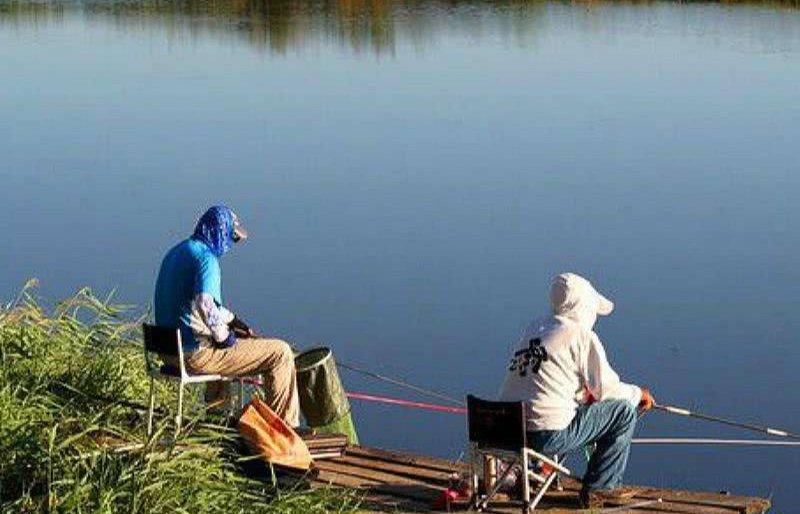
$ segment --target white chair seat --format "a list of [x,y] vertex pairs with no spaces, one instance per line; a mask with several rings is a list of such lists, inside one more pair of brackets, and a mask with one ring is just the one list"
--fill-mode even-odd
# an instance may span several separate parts
[[221,375],[190,375],[184,379],[184,383],[200,383],[216,381],[225,381],[225,382],[233,380],[233,379],[229,377],[225,377]]
[[[143,324],[146,371],[150,378],[150,397],[148,413],[148,436],[152,433],[155,393],[153,385],[155,380],[173,380],[178,382],[178,390],[177,413],[175,420],[175,436],[180,432],[182,421],[183,393],[184,386],[192,384],[239,381],[239,406],[243,408],[244,382],[241,377],[229,377],[218,374],[199,374],[191,375],[187,372],[184,361],[184,355],[180,331],[179,329]],[[150,355],[152,353],[169,356],[178,362],[179,366],[175,367],[168,365],[159,366],[151,360]]]

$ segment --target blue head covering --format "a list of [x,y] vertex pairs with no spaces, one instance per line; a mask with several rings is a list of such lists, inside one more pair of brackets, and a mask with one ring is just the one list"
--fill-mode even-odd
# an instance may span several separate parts
[[230,250],[234,243],[234,224],[233,211],[225,205],[217,205],[210,208],[205,212],[199,220],[195,228],[192,238],[200,241],[206,244],[217,257],[221,257],[225,253]]

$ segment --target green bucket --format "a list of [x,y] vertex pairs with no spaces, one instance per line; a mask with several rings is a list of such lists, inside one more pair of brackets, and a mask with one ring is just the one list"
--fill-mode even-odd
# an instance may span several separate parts
[[307,424],[317,432],[326,433],[338,433],[346,435],[351,444],[358,444],[357,434],[352,418],[350,404],[338,374],[334,357],[330,348],[324,347],[319,347],[305,351],[295,357],[300,407]]

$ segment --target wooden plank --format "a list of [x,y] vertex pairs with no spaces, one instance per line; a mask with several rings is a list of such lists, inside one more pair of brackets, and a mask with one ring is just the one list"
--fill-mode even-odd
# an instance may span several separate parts
[[331,451],[327,452],[327,451],[316,450],[313,452],[311,452],[312,459],[315,461],[319,460],[339,458],[343,455],[341,451]]
[[[662,498],[665,502],[680,503],[710,507],[726,508],[738,512],[749,514],[759,514],[765,512],[769,507],[769,503],[766,499],[736,495],[726,495],[717,493],[664,489],[641,486],[642,491],[634,497],[648,499]],[[562,483],[566,489],[576,491],[582,486],[576,480],[565,478]]]
[[361,511],[375,512],[373,511],[389,512],[395,514],[409,513],[430,512],[429,504],[415,500],[377,493],[370,493],[363,501],[361,505]]
[[[668,512],[684,514],[694,514],[701,512],[704,514],[736,514],[739,512],[738,508],[732,507],[721,507],[677,502],[671,502],[666,500],[656,508],[661,512]],[[567,489],[563,491],[550,490],[545,496],[543,501],[545,505],[550,505],[557,502],[560,507],[567,503],[571,503],[577,510],[578,500],[578,491],[573,489]],[[645,500],[661,498],[663,500],[665,498],[658,496],[651,498],[643,498],[637,495],[635,497],[614,502],[609,502],[609,505],[616,506],[620,506]]]
[[[603,510],[589,510],[573,508],[543,508],[540,504],[534,512],[545,512],[548,514],[603,514]],[[650,505],[621,511],[617,511],[613,514],[664,514],[664,511],[658,510],[657,506]],[[521,504],[513,505],[505,506],[499,509],[490,506],[489,512],[497,514],[520,514]]]
[[372,480],[361,477],[356,477],[334,470],[320,469],[316,478],[311,480],[313,483],[334,486],[350,488],[365,488],[381,484],[376,480]]
[[[725,495],[716,493],[662,489],[643,487],[641,492],[637,493],[635,497],[648,499],[661,498],[666,502],[677,504],[682,504],[707,508],[721,508],[745,514],[752,514],[764,512],[769,505],[768,501],[755,498],[735,495]],[[766,501],[766,506],[761,503]]]
[[346,453],[352,455],[419,467],[437,471],[441,471],[450,473],[455,471],[460,472],[468,471],[469,467],[467,463],[451,461],[432,457],[412,455],[395,451],[381,449],[363,446],[347,446]]
[[[713,506],[684,503],[678,503],[662,501],[662,503],[646,508],[665,513],[688,514],[737,514],[739,511],[735,508],[725,508]],[[633,498],[617,502],[610,502],[606,505],[615,507],[628,505],[650,499],[658,499],[656,498],[642,498],[637,496]]]
[[368,490],[371,494],[376,493],[419,502],[423,505],[429,505],[440,496],[445,487],[431,484],[423,481],[371,469],[352,466],[331,461],[318,463],[320,470],[320,478],[326,480],[335,485],[360,488]]
[[344,474],[354,477],[358,477],[384,484],[412,485],[416,486],[425,487],[441,491],[445,489],[445,485],[440,485],[429,483],[421,479],[403,476],[387,471],[350,465],[341,462],[337,459],[328,460],[317,463],[317,469]]
[[642,492],[636,495],[637,498],[654,498],[659,497],[666,501],[673,503],[680,503],[707,507],[721,507],[730,509],[743,514],[761,514],[770,508],[770,502],[766,499],[733,495],[726,495],[715,493],[673,490],[669,489],[644,488]]
[[361,457],[351,454],[346,454],[333,460],[336,462],[354,467],[370,469],[392,473],[402,477],[413,478],[439,485],[448,486],[452,473],[448,472],[413,466],[406,464],[386,461]]
[[429,510],[434,501],[440,497],[442,492],[425,486],[421,486],[410,484],[380,484],[369,489],[380,493],[415,501],[420,507]]
[[[736,509],[707,506],[701,506],[682,503],[676,503],[664,502],[659,505],[654,507],[648,507],[649,509],[664,513],[683,514],[736,514],[740,511]],[[553,509],[558,510],[565,510],[571,512],[578,511],[578,495],[577,491],[571,490],[559,491],[550,489],[543,499],[540,508],[549,510]],[[609,507],[623,506],[647,500],[649,498],[633,498],[612,502],[607,502]],[[519,511],[519,504],[517,503],[514,509]],[[500,500],[508,498],[504,494]],[[639,512],[638,508],[635,512]]]
[[387,484],[330,471],[323,471],[314,482],[317,487],[325,487],[336,486],[367,491],[366,501],[375,496],[383,498],[392,498],[406,505],[415,504],[414,510],[429,511],[431,503],[442,493],[424,486],[416,486],[412,484]]
[[308,448],[327,447],[339,447],[343,448],[347,446],[348,440],[346,436],[335,434],[314,434],[301,437]]

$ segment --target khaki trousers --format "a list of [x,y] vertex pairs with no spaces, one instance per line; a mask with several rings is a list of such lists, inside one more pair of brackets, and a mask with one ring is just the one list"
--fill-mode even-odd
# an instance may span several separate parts
[[[232,348],[217,348],[209,346],[204,346],[184,358],[188,373],[203,374],[217,374],[230,377],[261,375],[264,381],[264,394],[267,405],[291,426],[295,427],[299,425],[299,404],[293,352],[287,343],[278,339],[250,338],[241,338]],[[229,383],[208,383],[207,397],[222,399],[227,391]]]

